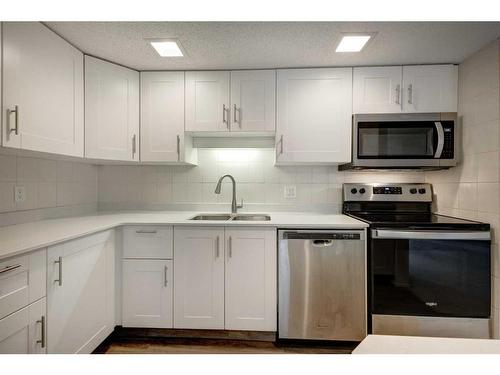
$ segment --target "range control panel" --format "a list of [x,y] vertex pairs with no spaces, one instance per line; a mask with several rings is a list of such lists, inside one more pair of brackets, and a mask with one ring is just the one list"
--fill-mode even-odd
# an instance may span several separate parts
[[432,202],[432,188],[430,184],[405,183],[397,184],[389,184],[377,183],[369,184],[347,183],[343,185],[343,201],[386,201],[409,202]]

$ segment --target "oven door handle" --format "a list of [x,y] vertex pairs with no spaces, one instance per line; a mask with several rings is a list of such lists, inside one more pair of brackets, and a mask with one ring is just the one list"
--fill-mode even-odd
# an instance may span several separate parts
[[442,125],[441,122],[435,122],[436,129],[437,133],[437,142],[436,151],[433,157],[439,159],[441,156],[443,151],[444,143],[444,130]]
[[379,229],[371,229],[371,237],[375,239],[423,239],[446,240],[491,240],[490,231],[445,231],[435,230],[431,231],[427,230],[401,230]]

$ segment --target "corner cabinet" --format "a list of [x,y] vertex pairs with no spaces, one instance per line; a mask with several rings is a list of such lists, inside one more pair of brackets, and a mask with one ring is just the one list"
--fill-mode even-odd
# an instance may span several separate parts
[[277,81],[277,116],[276,139],[276,164],[311,163],[341,163],[351,161],[352,87],[352,68],[323,68],[321,69],[300,69],[278,70]]
[[139,72],[89,56],[85,56],[85,156],[89,158],[124,161],[139,161]]
[[90,353],[114,330],[115,322],[114,247],[114,231],[105,231],[56,245],[48,248],[47,261],[47,333],[48,353]]
[[458,82],[458,67],[454,65],[416,65],[408,66],[365,67],[354,68],[353,89],[353,113],[400,113],[457,112]]
[[197,160],[197,152],[192,146],[192,138],[184,132],[185,111],[184,106],[185,101],[184,72],[141,72],[141,162],[176,162],[196,164]]
[[35,22],[3,22],[3,99],[2,108],[3,126],[2,146],[57,154],[84,157],[84,121],[83,54],[41,23]]

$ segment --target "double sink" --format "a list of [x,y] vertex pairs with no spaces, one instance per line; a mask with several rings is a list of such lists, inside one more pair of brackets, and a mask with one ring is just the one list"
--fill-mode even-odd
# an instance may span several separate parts
[[264,214],[200,214],[191,218],[190,220],[198,220],[215,221],[213,220],[220,221],[270,221],[271,219],[270,215]]

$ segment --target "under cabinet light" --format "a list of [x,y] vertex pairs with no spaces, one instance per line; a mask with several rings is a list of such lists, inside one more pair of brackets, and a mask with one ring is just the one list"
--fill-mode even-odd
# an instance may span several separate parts
[[344,35],[341,40],[336,49],[336,52],[360,52],[373,35]]

